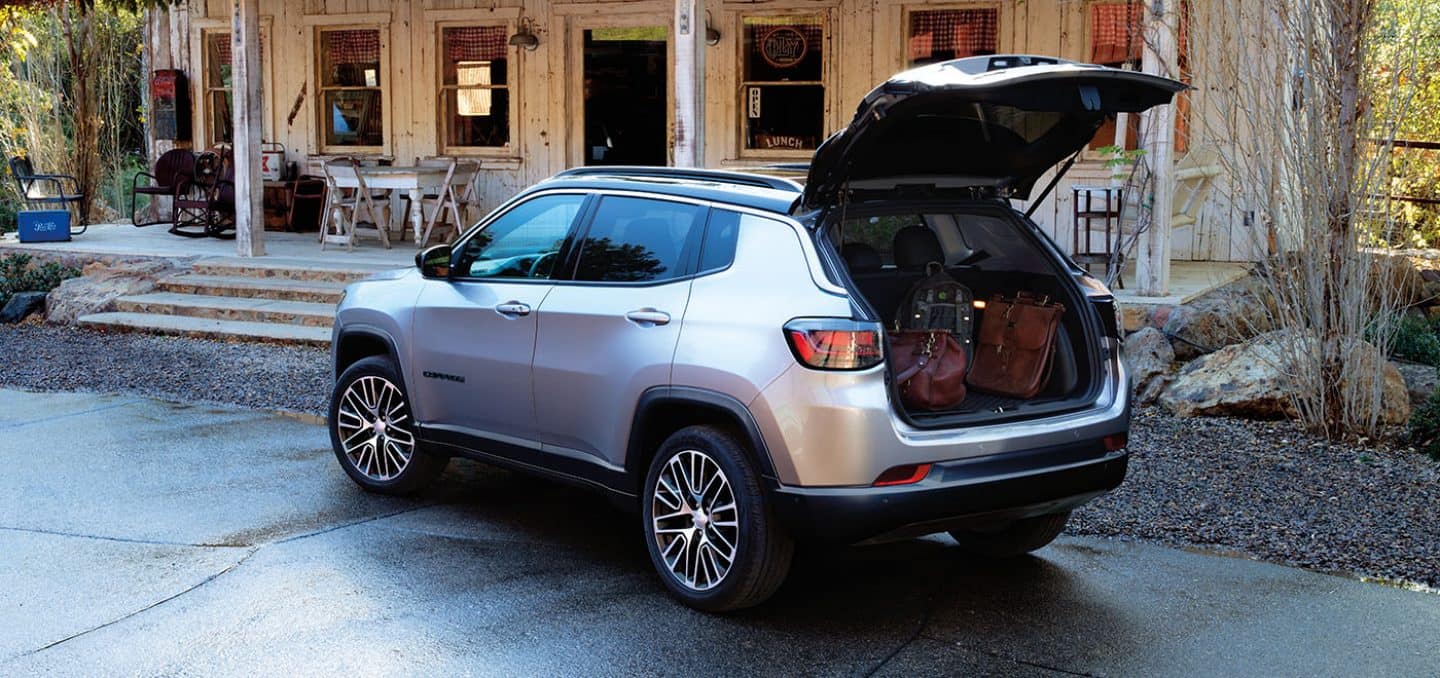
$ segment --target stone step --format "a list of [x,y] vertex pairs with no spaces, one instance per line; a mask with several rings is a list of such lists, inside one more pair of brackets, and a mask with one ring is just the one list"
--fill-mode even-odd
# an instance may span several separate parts
[[384,271],[400,267],[395,264],[386,264],[369,262],[321,261],[310,259],[288,258],[267,256],[262,258],[226,257],[209,257],[198,260],[191,266],[195,274],[210,276],[348,283]]
[[330,281],[315,281],[190,274],[180,274],[158,280],[159,291],[195,295],[233,297],[337,304],[347,283]]
[[82,316],[77,320],[80,325],[118,330],[219,339],[229,339],[323,346],[330,344],[331,328],[282,324],[143,313],[108,312]]
[[181,316],[225,320],[272,323],[327,328],[334,324],[335,304],[311,302],[158,292],[120,297],[115,302],[115,310],[121,312]]

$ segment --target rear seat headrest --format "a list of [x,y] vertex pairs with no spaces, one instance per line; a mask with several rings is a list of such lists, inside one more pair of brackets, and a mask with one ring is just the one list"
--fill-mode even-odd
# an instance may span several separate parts
[[924,269],[929,262],[939,262],[943,264],[945,259],[943,249],[937,236],[932,230],[924,226],[914,225],[903,228],[896,232],[893,242],[893,249],[896,266],[901,270]]
[[842,256],[851,272],[868,272],[880,270],[883,265],[881,256],[875,248],[865,243],[852,242],[843,244],[841,252]]

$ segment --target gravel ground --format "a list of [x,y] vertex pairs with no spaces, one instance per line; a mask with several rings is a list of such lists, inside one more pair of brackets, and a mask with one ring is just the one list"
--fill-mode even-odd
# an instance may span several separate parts
[[[1304,434],[1287,422],[1257,422],[1219,418],[1178,418],[1158,408],[1141,408],[1135,415],[1130,440],[1131,462],[1128,480],[1115,492],[1078,511],[1070,525],[1071,533],[1158,541],[1177,546],[1195,546],[1319,570],[1359,574],[1440,587],[1440,464],[1412,451],[1385,446],[1331,445]],[[326,349],[100,332],[67,327],[0,325],[0,386],[34,389],[138,393],[177,401],[220,403],[323,415],[331,382]]]

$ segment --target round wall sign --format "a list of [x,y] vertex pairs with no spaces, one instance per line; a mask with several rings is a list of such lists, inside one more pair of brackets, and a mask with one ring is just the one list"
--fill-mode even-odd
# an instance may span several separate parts
[[760,49],[762,56],[767,63],[776,68],[790,68],[802,61],[807,51],[808,47],[805,35],[799,30],[790,26],[779,26],[764,34],[761,40]]

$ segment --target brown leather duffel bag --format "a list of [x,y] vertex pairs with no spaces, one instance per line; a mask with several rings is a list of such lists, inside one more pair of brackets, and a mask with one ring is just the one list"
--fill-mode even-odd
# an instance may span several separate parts
[[1007,299],[996,293],[986,304],[976,344],[974,364],[968,378],[968,385],[978,390],[998,395],[1027,399],[1035,397],[1046,386],[1051,372],[1056,338],[1064,306],[1058,303],[1049,303],[1048,297],[1039,300],[1031,293],[1020,291],[1014,299]]
[[949,332],[940,330],[927,331],[902,331],[891,334],[891,355],[894,362],[894,370],[903,402],[910,407],[929,410],[941,410],[954,408],[964,400],[966,395],[965,379],[967,363],[966,351]]

